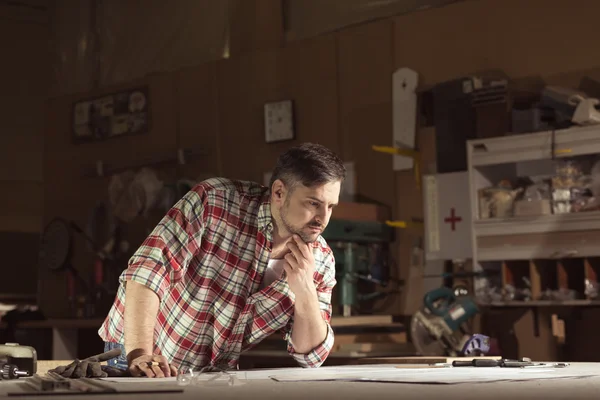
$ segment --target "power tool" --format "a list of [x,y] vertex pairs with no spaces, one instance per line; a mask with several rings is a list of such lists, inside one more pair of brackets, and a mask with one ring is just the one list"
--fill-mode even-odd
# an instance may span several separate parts
[[37,352],[33,347],[20,345],[17,343],[5,343],[4,345],[0,345],[0,379],[6,380],[32,376],[37,372]]
[[479,312],[478,308],[474,301],[468,296],[456,296],[453,290],[447,287],[441,287],[424,294],[424,307],[413,315],[411,323],[411,340],[418,354],[424,356],[478,356],[483,355],[489,351],[490,347],[489,337],[479,334],[468,334],[465,323]]

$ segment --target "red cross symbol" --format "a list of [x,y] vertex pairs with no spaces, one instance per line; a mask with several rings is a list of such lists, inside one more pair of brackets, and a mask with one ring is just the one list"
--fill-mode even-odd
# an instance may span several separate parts
[[462,218],[455,215],[455,208],[451,208],[450,213],[450,217],[447,217],[443,220],[447,223],[451,223],[451,227],[452,231],[455,231],[455,224],[463,220],[462,219]]

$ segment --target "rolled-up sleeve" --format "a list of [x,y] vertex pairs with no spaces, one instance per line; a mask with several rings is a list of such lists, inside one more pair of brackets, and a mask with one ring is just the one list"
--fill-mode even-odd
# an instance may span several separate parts
[[128,281],[133,281],[151,289],[162,299],[166,291],[183,277],[190,261],[197,252],[201,244],[201,239],[205,224],[206,212],[206,197],[202,191],[190,191],[169,210],[129,260],[128,267],[121,275],[120,281],[124,284]]
[[331,303],[332,291],[336,284],[335,275],[335,261],[330,249],[325,258],[323,267],[324,271],[322,280],[317,286],[317,295],[320,306],[321,314],[327,326],[327,334],[325,340],[306,354],[299,353],[295,351],[291,338],[293,329],[293,318],[285,332],[284,338],[287,342],[287,352],[295,359],[299,366],[307,368],[313,368],[320,367],[328,357],[334,345],[335,339],[334,333],[331,324],[332,308]]
[[316,368],[321,366],[330,354],[334,344],[334,333],[329,323],[327,323],[327,328],[328,330],[326,338],[323,342],[306,354],[297,353],[294,349],[291,340],[291,332],[288,334],[289,336],[287,340],[287,348],[288,352],[295,360],[299,366],[306,368]]

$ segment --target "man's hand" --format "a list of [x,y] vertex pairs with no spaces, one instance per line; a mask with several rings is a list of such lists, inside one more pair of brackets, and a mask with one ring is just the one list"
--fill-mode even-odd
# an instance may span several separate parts
[[129,373],[135,377],[141,377],[143,376],[153,378],[159,378],[173,376],[177,376],[177,371],[174,366],[170,365],[166,357],[159,355],[145,355],[134,356],[129,363]]
[[296,352],[306,354],[325,340],[328,330],[320,311],[317,290],[313,278],[316,267],[312,249],[299,236],[294,235],[287,245],[290,251],[285,257],[285,265],[286,277],[291,291],[295,294],[294,315],[294,324],[291,336],[291,341]]
[[315,268],[315,262],[312,250],[298,235],[293,235],[292,239],[288,241],[287,246],[290,252],[284,256],[285,262],[284,269],[286,273],[286,278],[291,291],[297,296],[306,296],[304,295],[315,293],[316,289],[313,279]]

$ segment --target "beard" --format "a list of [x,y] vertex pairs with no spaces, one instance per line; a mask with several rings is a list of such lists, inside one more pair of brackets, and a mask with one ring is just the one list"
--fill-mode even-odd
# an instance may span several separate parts
[[318,237],[320,233],[308,233],[303,230],[309,228],[317,228],[323,230],[323,226],[318,221],[314,220],[303,226],[295,226],[290,222],[289,217],[289,203],[287,198],[284,205],[280,211],[281,222],[284,228],[291,234],[295,234],[299,236],[305,243],[313,243]]

